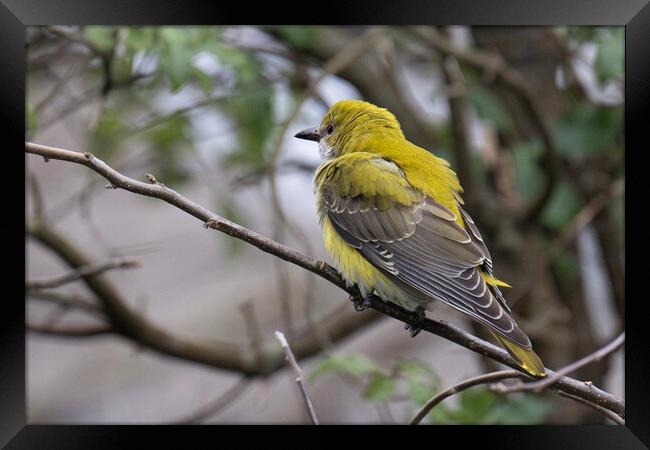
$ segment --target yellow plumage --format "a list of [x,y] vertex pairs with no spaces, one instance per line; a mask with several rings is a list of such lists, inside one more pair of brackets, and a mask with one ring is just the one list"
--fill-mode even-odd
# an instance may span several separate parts
[[490,328],[500,344],[506,348],[520,366],[533,375],[544,376],[544,368],[525,335],[512,319],[498,286],[510,286],[494,277],[489,252],[471,218],[462,208],[462,188],[455,173],[449,167],[448,162],[411,143],[405,138],[395,117],[388,111],[366,102],[348,100],[334,104],[325,116],[319,128],[298,133],[297,137],[318,141],[321,155],[327,160],[318,168],[314,178],[318,213],[326,249],[332,256],[333,262],[349,285],[357,284],[365,297],[374,291],[385,300],[395,302],[410,310],[423,307],[435,300],[440,300],[466,313]]

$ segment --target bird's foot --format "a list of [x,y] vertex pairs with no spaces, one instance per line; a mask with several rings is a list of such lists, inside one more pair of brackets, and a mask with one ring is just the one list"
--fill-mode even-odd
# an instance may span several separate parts
[[361,312],[369,308],[370,308],[371,304],[370,296],[363,298],[363,300],[361,301],[357,301],[353,300],[354,307],[357,312]]
[[425,309],[419,304],[413,312],[418,316],[417,322],[413,324],[405,324],[405,330],[408,330],[412,338],[416,337],[422,329],[421,324],[426,320],[426,316]]

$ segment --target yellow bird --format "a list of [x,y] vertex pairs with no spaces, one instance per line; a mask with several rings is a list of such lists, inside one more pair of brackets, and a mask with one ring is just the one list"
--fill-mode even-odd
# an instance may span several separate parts
[[314,182],[319,220],[322,228],[325,247],[349,286],[356,284],[365,298],[374,292],[384,300],[396,303],[424,317],[425,306],[436,300],[446,303],[488,327],[498,341],[525,371],[535,376],[545,376],[544,366],[532,348],[530,340],[514,321],[499,286],[510,287],[493,276],[491,257],[478,229],[463,207],[462,188],[456,175],[449,167],[448,162],[406,140],[396,117],[386,109],[359,100],[344,100],[334,104],[325,115],[319,127],[301,131],[295,137],[318,142],[320,155],[324,160],[315,173]]

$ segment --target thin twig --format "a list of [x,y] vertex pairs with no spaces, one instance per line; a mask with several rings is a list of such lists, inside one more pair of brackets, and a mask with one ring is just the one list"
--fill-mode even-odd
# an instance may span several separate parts
[[174,424],[196,424],[216,415],[232,404],[236,400],[249,388],[252,380],[249,376],[243,376],[235,384],[213,401],[189,415],[173,421]]
[[76,338],[81,337],[85,337],[108,336],[114,332],[110,326],[101,325],[77,326],[55,327],[45,325],[28,323],[26,326],[27,331],[34,334],[51,335],[62,337],[71,337]]
[[34,206],[33,210],[35,218],[42,221],[43,215],[43,209],[44,211],[42,192],[36,175],[33,172],[29,177],[30,189],[32,193],[32,197]]
[[34,291],[28,293],[29,298],[45,302],[52,303],[64,309],[74,309],[85,312],[99,318],[106,318],[101,308],[92,302],[78,295],[65,293],[54,291]]
[[494,387],[494,390],[500,393],[507,393],[525,391],[541,392],[550,387],[563,377],[574,372],[587,365],[601,360],[608,355],[616,351],[622,347],[625,341],[625,332],[623,332],[608,344],[594,352],[570,364],[544,379],[535,381],[528,383],[520,383],[510,386],[504,386],[498,385]]
[[549,262],[554,260],[562,251],[566,246],[574,240],[581,230],[594,220],[594,219],[602,210],[608,206],[609,200],[624,193],[625,186],[623,180],[617,180],[610,185],[607,189],[601,192],[592,199],[575,215],[571,222],[565,229],[554,241],[550,243],[546,258]]
[[[161,199],[199,219],[207,226],[247,242],[265,252],[297,265],[316,274],[349,293],[353,301],[360,302],[361,298],[357,286],[349,287],[335,269],[324,262],[311,258],[211,212],[162,184],[149,184],[124,176],[90,153],[82,153],[26,142],[26,152],[33,153],[45,158],[67,161],[83,165],[105,177],[113,186],[143,195]],[[135,339],[158,351],[178,357],[191,357],[199,361],[242,372],[260,370],[249,361],[245,361],[240,349],[233,350],[236,354],[224,349],[229,358],[214,354],[214,350],[187,343],[181,344],[176,338],[156,327],[150,326],[140,317],[134,318],[134,311],[127,307],[114,290],[102,283],[100,277],[91,277],[83,280],[90,286],[95,287],[99,297],[103,297],[108,316],[120,322],[122,334]],[[418,314],[409,311],[391,302],[386,302],[375,296],[371,296],[367,299],[371,308],[410,325],[416,325],[423,330],[442,337],[489,358],[515,369],[522,370],[505,350],[482,340],[441,320],[429,319],[422,321]],[[577,380],[564,376],[555,384],[558,389],[581,397],[620,414],[625,415],[625,404],[623,400],[592,385],[588,386]],[[50,238],[66,248],[61,255],[76,267],[88,263],[50,232],[44,237],[41,230],[41,238]],[[352,323],[363,320],[350,316],[348,321],[332,335],[334,339],[351,331]],[[277,370],[276,362],[267,370]],[[547,375],[553,375],[553,371],[546,369]],[[305,352],[312,347],[305,344]]]
[[62,275],[38,280],[28,280],[25,285],[26,291],[45,289],[58,287],[75,281],[85,277],[94,276],[114,269],[123,268],[134,268],[140,266],[140,262],[132,258],[113,258],[106,261],[88,266],[82,267]]
[[593,409],[607,418],[620,425],[625,425],[625,421],[622,417],[615,413],[607,409],[597,405],[580,397],[560,391],[555,390],[554,392],[563,397],[568,398],[585,405]]
[[296,374],[296,380],[308,411],[311,420],[314,425],[318,425],[319,423],[312,403],[306,389],[301,368],[298,364],[288,343],[283,333],[279,331],[275,331],[275,335],[284,350],[287,360]]
[[505,370],[503,371],[494,372],[470,378],[461,382],[438,394],[428,401],[418,412],[413,418],[409,424],[412,425],[418,425],[422,420],[434,407],[447,398],[461,392],[470,387],[509,378],[520,378],[526,376],[517,370]]

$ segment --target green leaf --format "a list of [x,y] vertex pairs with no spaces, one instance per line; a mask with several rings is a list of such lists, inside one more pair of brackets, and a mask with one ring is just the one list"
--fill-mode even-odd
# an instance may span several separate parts
[[149,140],[154,148],[159,151],[169,149],[178,143],[188,141],[187,135],[190,125],[188,117],[184,115],[173,115],[144,132],[144,136]]
[[25,109],[26,117],[26,134],[29,136],[34,136],[37,131],[38,120],[37,119],[37,115],[33,107],[27,102]]
[[282,26],[277,30],[282,39],[298,48],[311,48],[316,38],[316,29],[312,26]]
[[212,76],[195,66],[191,66],[191,73],[193,77],[198,83],[201,88],[206,95],[210,95],[214,88],[214,80]]
[[504,132],[509,132],[513,129],[513,125],[509,115],[505,110],[496,96],[490,91],[478,85],[473,85],[468,94],[468,99],[471,106],[482,120],[490,124],[497,129]]
[[552,407],[549,401],[543,397],[535,395],[523,395],[519,396],[510,396],[505,400],[499,401],[482,420],[483,423],[510,425],[530,425],[543,423],[550,412]]
[[555,185],[552,193],[547,205],[542,213],[541,220],[543,224],[555,230],[562,230],[565,226],[569,224],[582,207],[583,203],[582,199],[573,184],[565,180],[560,180]]
[[463,423],[482,423],[489,413],[496,400],[496,395],[487,389],[481,388],[471,388],[464,391],[460,394],[460,407],[457,412],[456,419]]
[[439,388],[439,378],[435,372],[428,366],[424,363],[417,360],[405,360],[398,362],[395,366],[395,372],[406,381],[408,389],[409,396],[414,403],[421,405],[425,403],[436,394]]
[[188,136],[190,128],[190,123],[188,117],[181,115],[174,115],[144,132],[143,135],[151,144],[152,150],[156,155],[156,167],[154,172],[161,182],[172,185],[187,181],[188,173],[182,164],[182,156],[191,148],[192,142]]
[[579,263],[575,255],[566,251],[559,254],[555,259],[553,263],[553,269],[558,276],[566,286],[575,286],[579,273]]
[[187,81],[192,67],[190,59],[192,54],[187,51],[184,33],[180,28],[163,28],[160,32],[162,43],[160,58],[160,65],[161,69],[168,77],[173,92],[180,90]]
[[340,372],[355,375],[380,374],[383,373],[383,368],[364,355],[356,354],[347,354],[345,355],[338,355],[327,358],[322,361],[312,369],[309,376],[311,381],[324,374],[334,372]]
[[129,49],[134,53],[138,51],[150,51],[155,49],[157,45],[159,30],[159,28],[147,27],[129,27],[125,35],[124,42],[127,48]]
[[420,361],[412,359],[398,361],[395,365],[395,368],[398,373],[406,375],[408,377],[423,377],[428,378],[436,376],[435,372],[428,366],[424,363]]
[[446,405],[440,403],[433,408],[427,415],[428,420],[432,423],[437,424],[452,424],[454,421],[452,417],[453,413]]
[[390,377],[380,374],[375,374],[364,393],[364,397],[372,401],[385,401],[389,400],[393,397],[395,390],[395,381]]
[[110,158],[119,147],[120,141],[120,137],[124,129],[123,119],[123,114],[112,108],[104,108],[101,116],[96,127],[91,133],[90,140],[92,151],[105,158]]
[[454,156],[451,154],[452,140],[452,131],[450,125],[448,121],[438,124],[433,124],[433,135],[438,148],[434,154],[439,157],[449,160]]
[[606,29],[601,35],[598,45],[598,51],[594,66],[598,79],[602,83],[612,78],[621,80],[624,75],[624,27],[612,27]]
[[598,106],[591,104],[580,104],[558,119],[554,124],[552,130],[556,145],[559,153],[569,156],[586,156],[598,153],[614,143],[622,136],[623,126],[623,116],[621,107]]
[[618,195],[611,199],[609,209],[610,207],[610,212],[615,228],[616,238],[623,249],[625,245],[625,197],[622,195]]
[[272,137],[277,137],[277,131],[274,126],[273,115],[273,89],[269,86],[261,86],[255,90],[245,92],[238,96],[231,97],[226,101],[224,106],[232,115],[238,123],[238,137],[239,145],[235,151],[227,155],[229,162],[252,166],[253,170],[265,167],[267,154],[273,141]]
[[539,140],[535,139],[533,140],[515,145],[512,149],[512,153],[515,176],[515,180],[519,193],[523,200],[527,201],[538,195],[543,186],[544,178],[538,166],[538,160],[542,152],[542,146]]
[[99,49],[105,52],[107,52],[111,50],[115,44],[115,40],[114,35],[116,28],[112,26],[88,26],[83,29],[83,35]]
[[418,405],[423,405],[430,399],[437,394],[437,389],[433,386],[429,384],[425,384],[412,379],[407,380],[409,397]]

